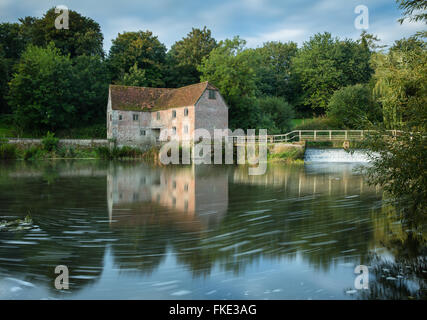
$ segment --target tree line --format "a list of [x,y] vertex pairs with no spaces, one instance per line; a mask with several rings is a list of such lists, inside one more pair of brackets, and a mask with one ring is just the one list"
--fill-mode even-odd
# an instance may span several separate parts
[[[363,31],[358,40],[336,38],[327,32],[315,34],[299,48],[295,42],[267,42],[256,48],[248,48],[245,41],[239,37],[217,41],[206,27],[202,29],[193,28],[186,36],[173,44],[169,50],[151,31],[124,32],[117,34],[107,55],[103,49],[103,36],[99,24],[90,18],[69,10],[69,30],[56,30],[55,25],[56,14],[53,7],[40,18],[30,17],[20,18],[18,23],[0,23],[0,113],[12,115],[15,125],[26,130],[55,130],[104,121],[110,83],[134,86],[161,87],[175,88],[208,80],[219,89],[230,107],[229,114],[231,128],[267,128],[270,133],[283,133],[291,128],[291,118],[327,115],[329,127],[344,128],[359,128],[382,122],[394,128],[407,119],[406,108],[391,101],[393,94],[387,94],[386,86],[399,76],[401,81],[409,81],[408,77],[424,77],[417,72],[419,56],[425,57],[425,43],[419,35],[397,41],[387,52],[381,52],[377,37]],[[412,57],[404,66],[404,74],[396,73],[395,67],[404,56]],[[418,91],[417,83],[413,83],[413,93]]]

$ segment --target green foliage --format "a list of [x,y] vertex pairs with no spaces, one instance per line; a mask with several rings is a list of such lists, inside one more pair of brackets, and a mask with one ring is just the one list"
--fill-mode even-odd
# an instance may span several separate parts
[[181,40],[176,42],[168,53],[167,61],[168,69],[167,81],[169,87],[178,87],[200,82],[200,72],[196,69],[201,63],[204,58],[207,58],[212,50],[217,47],[217,42],[211,35],[211,31],[205,27],[202,29],[192,28],[192,31],[187,34],[188,35]]
[[57,150],[59,139],[55,137],[55,134],[48,131],[45,137],[43,137],[42,142],[41,140],[44,150],[51,152]]
[[120,34],[112,41],[112,45],[110,49],[108,61],[109,66],[113,79],[121,83],[126,73],[131,72],[131,68],[135,66],[139,69],[144,70],[147,86],[154,87],[160,87],[164,86],[163,74],[166,57],[166,48],[151,31],[140,31],[136,32],[125,32]]
[[38,159],[43,157],[44,153],[42,149],[38,146],[32,146],[24,150],[24,152],[23,156],[24,160],[33,160]]
[[51,129],[65,127],[71,124],[70,118],[74,119],[76,109],[73,104],[73,85],[71,76],[73,72],[71,61],[69,57],[60,55],[59,51],[51,44],[45,49],[30,45],[23,54],[13,78],[10,83],[10,90],[9,103],[15,116],[17,126],[31,130],[40,128]]
[[371,88],[367,85],[357,84],[356,85],[344,87],[334,92],[329,102],[327,112],[327,116],[336,120],[346,128],[351,129],[366,129],[374,123],[380,122],[382,116],[379,104],[373,101]]
[[267,97],[263,98],[259,98],[259,106],[262,112],[268,115],[273,122],[275,127],[266,127],[270,129],[268,133],[275,134],[285,133],[291,130],[292,124],[292,120],[294,116],[294,112],[293,108],[287,101],[282,98],[278,97]]
[[59,14],[55,13],[55,8],[50,8],[41,19],[27,17],[27,23],[25,25],[31,37],[32,44],[39,46],[46,47],[51,42],[55,43],[55,47],[59,49],[62,54],[71,56],[71,58],[82,55],[93,55],[104,56],[102,44],[103,44],[103,36],[99,24],[90,18],[85,17],[73,10],[69,10],[69,30],[58,30],[55,26],[55,21]]
[[293,61],[293,69],[298,80],[301,84],[303,91],[302,103],[319,112],[325,110],[334,91],[344,86],[360,83],[364,83],[369,81],[372,72],[369,62],[370,53],[369,48],[354,41],[349,39],[341,40],[332,37],[330,33],[317,34],[304,43],[302,47]]
[[425,0],[396,0],[397,3],[399,3],[399,8],[405,11],[403,13],[404,17],[398,20],[401,24],[407,19],[410,21],[421,21],[426,22],[427,20],[427,12],[426,14],[427,6],[427,1]]
[[13,159],[17,158],[17,149],[15,145],[13,144],[5,143],[1,143],[1,140],[0,142],[0,159]]
[[73,74],[68,76],[72,78],[73,84],[72,99],[74,107],[76,111],[76,117],[79,121],[79,123],[88,124],[94,122],[92,120],[105,119],[106,113],[106,107],[108,99],[108,90],[111,79],[107,66],[100,56],[96,55],[92,56],[82,55],[73,59]]
[[208,58],[204,58],[198,69],[201,73],[201,81],[209,81],[218,88],[229,104],[243,96],[250,97],[254,97],[256,92],[255,72],[252,66],[251,60],[252,56],[244,48],[246,42],[238,37],[236,37],[231,40],[227,39],[220,42],[218,47],[212,50]]
[[103,123],[99,123],[87,126],[76,126],[72,128],[65,129],[57,131],[56,134],[57,137],[69,139],[106,139],[106,125],[104,121]]
[[384,121],[387,128],[392,129],[398,129],[407,126],[412,127],[412,130],[420,127],[425,129],[427,122],[427,49],[419,48],[415,50],[391,50],[388,54],[376,53],[373,57],[372,62],[375,69],[374,79],[375,83],[375,91],[376,97],[382,105]]
[[285,43],[277,42],[266,42],[263,46],[255,49],[250,52],[257,57],[254,58],[256,62],[254,66],[257,78],[257,89],[261,95],[270,96],[282,97],[290,101],[296,100],[297,89],[298,89],[292,76],[291,65],[292,58],[296,55],[298,51],[296,43],[292,42]]
[[111,159],[130,158],[136,158],[141,156],[142,155],[142,151],[140,149],[132,147],[127,146],[119,147],[115,147],[111,149],[108,147],[101,146],[103,147],[97,147],[96,152],[97,156],[102,159],[106,159],[113,160]]
[[427,159],[427,151],[425,133],[404,131],[400,133],[397,139],[390,136],[390,132],[380,131],[378,133],[371,136],[364,143],[364,147],[369,149],[372,160],[372,166],[365,169],[368,175],[369,182],[374,185],[379,185],[396,200],[401,203],[405,213],[409,218],[414,216],[425,215],[427,206],[427,162],[422,160]]
[[136,63],[135,63],[124,76],[122,81],[120,82],[122,85],[129,86],[134,86],[147,87],[148,85],[148,81],[145,70],[140,69],[138,68]]
[[319,117],[307,120],[303,123],[293,128],[293,130],[335,130],[344,129],[342,124],[338,122],[334,119],[323,116],[324,117]]

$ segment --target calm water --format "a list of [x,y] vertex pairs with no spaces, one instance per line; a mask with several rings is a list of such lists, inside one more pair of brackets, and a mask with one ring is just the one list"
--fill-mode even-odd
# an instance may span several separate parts
[[[425,282],[422,277],[392,275],[389,268],[373,269],[372,256],[394,262],[397,254],[392,241],[405,235],[405,227],[393,218],[392,210],[384,208],[382,191],[366,184],[363,176],[352,171],[353,167],[346,164],[271,165],[264,176],[248,176],[246,167],[224,166],[168,167],[154,168],[137,162],[63,161],[27,163],[20,161],[0,164],[0,220],[13,220],[31,214],[34,224],[33,229],[21,231],[0,231],[0,299],[254,299],[334,299],[389,298],[416,295]],[[354,267],[361,264],[370,265],[372,291],[354,291]],[[59,291],[54,286],[56,265],[67,265],[70,273],[70,289]],[[426,275],[422,266],[418,273]],[[402,286],[409,289],[402,293]]]

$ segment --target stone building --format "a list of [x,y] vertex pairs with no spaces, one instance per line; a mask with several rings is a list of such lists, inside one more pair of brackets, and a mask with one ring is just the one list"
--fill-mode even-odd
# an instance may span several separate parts
[[175,89],[163,88],[153,88],[110,85],[107,112],[107,138],[115,140],[118,145],[131,145],[135,146],[154,145],[176,138],[193,141],[195,130],[199,128],[207,129],[213,138],[213,129],[228,129],[228,107],[218,89],[207,82],[204,82]]

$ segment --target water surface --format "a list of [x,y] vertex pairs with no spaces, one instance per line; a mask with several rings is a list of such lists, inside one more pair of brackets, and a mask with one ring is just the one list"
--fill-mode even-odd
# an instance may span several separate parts
[[[354,165],[342,164],[270,165],[266,175],[249,177],[247,168],[234,166],[153,167],[137,162],[67,161],[43,161],[31,163],[18,161],[0,164],[0,220],[11,220],[31,215],[35,225],[28,231],[0,231],[0,299],[345,299],[370,298],[369,294],[354,290],[355,265],[370,264],[372,253],[393,258],[395,253],[386,248],[391,235],[405,229],[390,218],[390,211],[385,211],[382,202],[383,195],[380,189],[368,186],[363,176],[353,171]],[[57,290],[54,286],[56,265],[68,266],[70,274],[70,290]]]

